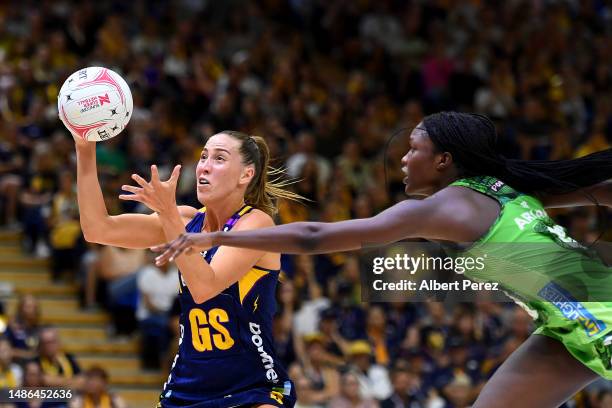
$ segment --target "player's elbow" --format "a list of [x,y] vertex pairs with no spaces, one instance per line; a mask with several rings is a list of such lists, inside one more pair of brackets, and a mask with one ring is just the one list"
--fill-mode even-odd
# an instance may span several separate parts
[[316,251],[323,239],[323,230],[320,223],[305,223],[304,227],[299,236],[299,241],[298,243],[301,253],[310,253]]
[[95,228],[87,227],[83,224],[81,229],[83,236],[86,242],[93,243],[100,243],[101,238],[99,233],[98,231],[97,233]]
[[103,244],[110,244],[110,238],[115,227],[109,224],[107,219],[99,219],[95,221],[95,222],[82,216],[80,218],[81,230],[85,241],[92,243]]
[[202,282],[192,283],[192,286],[190,286],[190,292],[193,299],[196,304],[201,304],[213,298],[219,294],[222,290],[216,288],[216,284],[211,281],[205,282],[207,283]]

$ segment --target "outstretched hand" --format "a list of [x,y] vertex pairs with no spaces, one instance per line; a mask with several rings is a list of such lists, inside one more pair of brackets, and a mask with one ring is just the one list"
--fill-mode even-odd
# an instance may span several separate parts
[[119,199],[130,201],[134,201],[141,202],[152,210],[161,214],[176,207],[176,188],[180,172],[181,165],[175,166],[169,179],[165,181],[161,181],[159,175],[158,170],[156,165],[151,165],[151,180],[148,182],[137,174],[132,174],[132,178],[140,187],[128,185],[122,185],[122,190],[133,194],[123,194],[119,195]]
[[171,262],[183,253],[189,254],[196,250],[200,251],[210,249],[212,246],[212,241],[211,234],[205,233],[186,233],[181,235],[171,242],[152,247],[151,250],[155,252],[162,252],[162,254],[156,257],[155,262],[157,266],[163,265],[169,262]]

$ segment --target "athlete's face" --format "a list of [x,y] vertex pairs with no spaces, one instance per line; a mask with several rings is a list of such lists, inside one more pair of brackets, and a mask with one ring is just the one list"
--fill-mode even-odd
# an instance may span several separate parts
[[245,191],[254,173],[252,165],[244,166],[240,152],[240,146],[241,142],[237,139],[224,133],[220,133],[209,138],[203,149],[200,159],[196,168],[197,190],[197,195],[199,202],[204,203],[218,201],[238,191]]
[[412,131],[410,138],[410,149],[401,161],[402,165],[402,171],[407,175],[404,179],[405,189],[406,194],[411,195],[423,195],[427,196],[433,193],[439,177],[439,173],[436,169],[438,164],[438,156],[433,145],[421,123]]

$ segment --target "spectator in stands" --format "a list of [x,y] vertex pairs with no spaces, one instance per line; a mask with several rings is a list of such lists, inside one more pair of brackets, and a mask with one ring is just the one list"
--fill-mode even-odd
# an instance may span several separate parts
[[422,390],[419,378],[416,374],[408,370],[407,363],[403,360],[398,360],[394,366],[391,372],[393,391],[392,395],[381,403],[381,408],[426,408],[427,399]]
[[297,362],[289,367],[289,375],[296,387],[297,400],[294,408],[322,408],[326,407],[325,402],[329,396],[323,394],[321,391],[317,390],[315,384],[304,374],[303,369]]
[[[355,340],[348,348],[348,356],[349,366],[352,370],[352,375],[358,380],[360,393],[365,398],[373,398],[379,400],[384,400],[390,397],[393,391],[389,376],[388,370],[383,366],[378,364],[372,363],[373,357],[372,349],[369,343],[364,340]],[[348,378],[344,380],[352,381]]]
[[177,291],[178,281],[178,272],[175,266],[168,264],[158,267],[148,263],[139,272],[137,276],[138,298],[138,306],[136,312],[136,317],[139,322],[142,337],[141,354],[143,367],[149,369],[161,369],[160,357],[166,353],[171,336],[168,325],[170,317],[170,311]]
[[83,390],[80,394],[70,401],[69,408],[127,408],[127,405],[120,395],[110,391],[108,383],[109,379],[108,373],[101,367],[95,366],[88,369],[84,374],[84,386]]
[[306,346],[305,351],[303,372],[310,382],[313,390],[320,392],[318,401],[322,403],[327,403],[332,398],[338,394],[340,387],[340,375],[334,366],[327,359],[327,355],[322,343],[323,337],[318,333],[314,333],[306,336],[305,341]]
[[86,290],[93,292],[99,283],[105,288],[101,291],[106,295],[101,302],[110,310],[113,320],[115,335],[129,335],[136,329],[137,323],[135,316],[138,292],[137,285],[137,273],[146,261],[146,251],[137,249],[124,249],[107,246],[101,246],[97,248],[95,261],[91,261],[86,272]]
[[21,387],[23,379],[23,372],[20,366],[13,361],[13,351],[9,340],[4,337],[0,337],[0,389],[7,389],[5,388],[13,389]]
[[[24,365],[24,374],[22,387],[27,388],[44,388],[43,376],[42,369],[36,360],[29,360]],[[63,402],[54,402],[44,401],[39,398],[34,398],[26,402],[19,402],[14,405],[18,408],[67,408],[67,404]]]
[[341,382],[341,393],[329,403],[328,408],[378,408],[379,406],[378,402],[370,397],[363,395],[358,376],[350,371],[342,375]]
[[469,408],[472,402],[474,401],[477,394],[469,377],[465,374],[459,373],[454,376],[442,389],[442,395],[445,399],[448,407],[459,408]]
[[344,364],[344,355],[346,354],[349,344],[340,334],[338,330],[337,317],[337,313],[331,308],[323,310],[320,314],[319,329],[319,333],[324,350],[325,348],[326,359],[329,363],[339,367]]
[[277,287],[277,297],[280,308],[274,317],[273,324],[273,332],[274,348],[279,358],[284,364],[285,367],[290,367],[292,363],[296,360],[295,349],[295,341],[293,333],[293,323],[295,312],[295,291],[291,282],[283,279]]
[[24,188],[20,196],[20,202],[23,213],[23,221],[26,253],[27,252],[37,256],[44,257],[49,255],[49,233],[47,221],[50,214],[50,206],[53,192],[56,186],[55,174],[53,160],[50,156],[49,147],[46,143],[41,143],[36,145],[31,164],[31,170]]
[[71,171],[64,170],[59,176],[59,189],[52,198],[52,213],[49,221],[50,229],[50,242],[52,250],[52,277],[54,281],[58,280],[63,272],[68,272],[72,281],[76,275],[76,270],[84,245],[82,238],[80,226],[78,218],[78,207],[76,201],[76,193],[74,189],[74,178]]
[[384,366],[389,366],[391,363],[391,350],[396,348],[396,345],[391,343],[394,339],[393,338],[392,328],[388,325],[387,326],[385,311],[381,306],[374,305],[369,308],[366,320],[366,331],[370,344],[373,349],[375,363]]
[[54,387],[70,389],[77,391],[84,389],[85,383],[85,379],[82,374],[80,367],[72,354],[62,351],[61,344],[57,330],[52,327],[46,327],[40,330],[39,354],[36,361],[41,365],[43,380],[43,384],[48,387]]
[[[317,154],[316,144],[316,140],[313,134],[307,131],[302,131],[296,135],[296,152],[289,157],[286,163],[288,176],[296,179],[299,178],[305,165],[311,161],[315,164],[317,177],[318,189],[324,188],[328,183],[331,172],[331,166],[328,160]],[[299,102],[299,99],[294,100]]]
[[6,336],[10,341],[14,351],[15,358],[20,359],[26,359],[34,357],[38,346],[40,325],[40,307],[38,302],[34,296],[30,294],[25,294],[20,297],[18,301],[16,314],[9,322],[6,332]]
[[24,167],[24,161],[23,157],[19,152],[17,144],[17,127],[13,124],[6,122],[1,133],[5,136],[0,141],[0,225],[5,224],[11,228],[15,228],[19,226],[17,219],[17,207],[19,195],[19,189],[22,184],[22,176],[21,172]]
[[480,362],[470,355],[469,350],[470,343],[466,343],[461,337],[453,336],[447,340],[446,348],[441,358],[437,359],[437,366],[433,375],[434,377],[433,381],[435,385],[441,388],[444,384],[448,384],[459,375],[467,376],[471,384],[477,384],[480,380]]

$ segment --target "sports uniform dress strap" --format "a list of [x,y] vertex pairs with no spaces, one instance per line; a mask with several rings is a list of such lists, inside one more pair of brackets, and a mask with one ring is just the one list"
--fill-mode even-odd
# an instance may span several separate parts
[[474,176],[476,177],[465,178],[454,181],[450,186],[459,186],[466,187],[486,195],[499,202],[502,207],[510,201],[518,197],[522,194],[499,179],[491,176]]
[[[235,226],[239,219],[253,210],[253,207],[245,204],[228,219],[221,230],[224,231],[229,231]],[[212,258],[218,249],[218,245],[217,247],[213,247],[203,253],[207,262],[210,262]],[[202,220],[200,226],[200,230],[196,232],[200,232],[204,224],[205,214],[205,210],[200,214],[202,214]],[[197,218],[200,213],[196,215]]]

